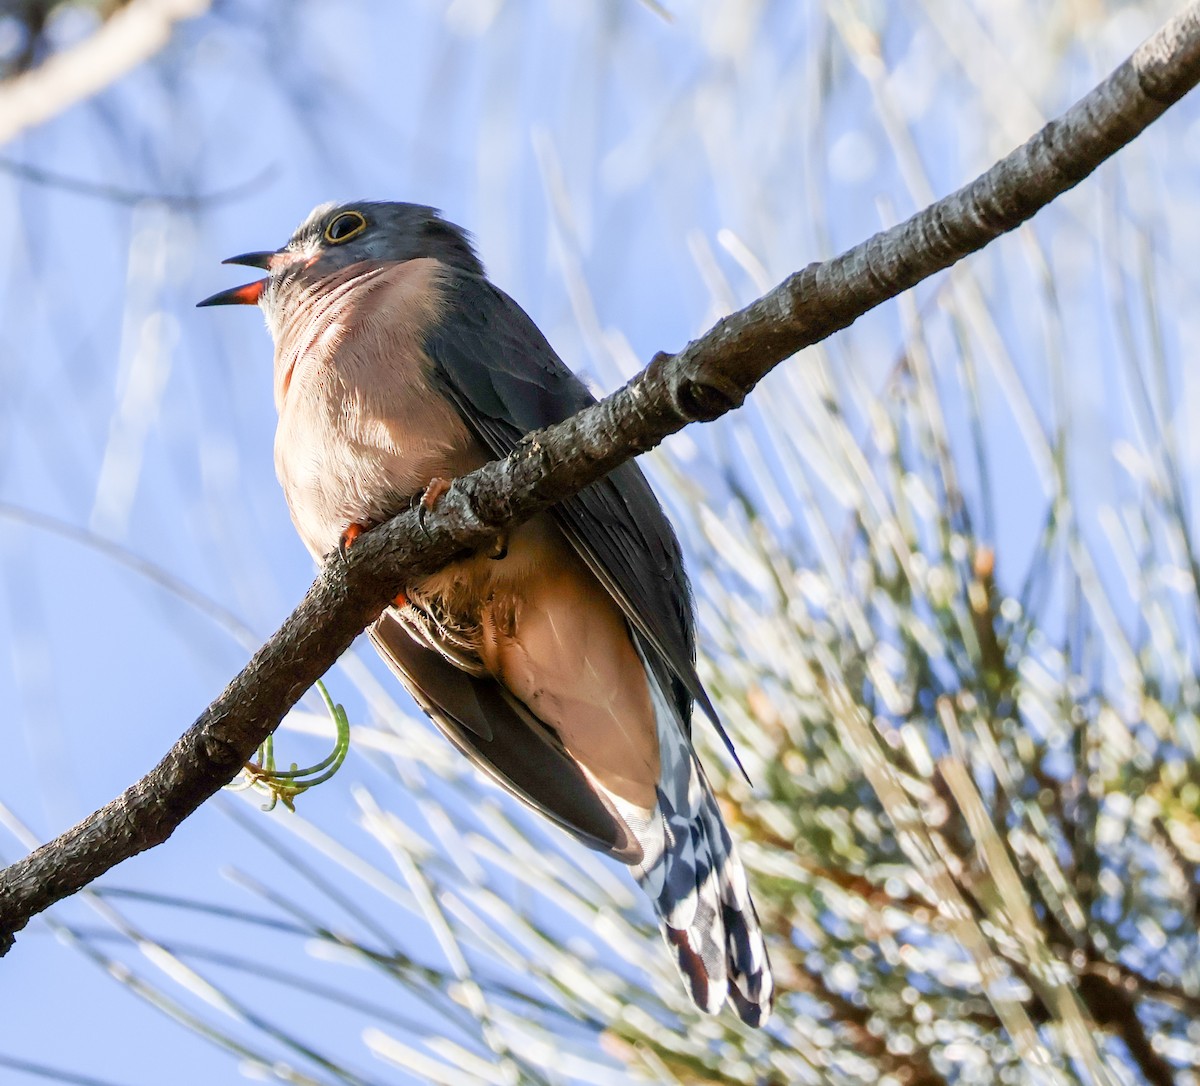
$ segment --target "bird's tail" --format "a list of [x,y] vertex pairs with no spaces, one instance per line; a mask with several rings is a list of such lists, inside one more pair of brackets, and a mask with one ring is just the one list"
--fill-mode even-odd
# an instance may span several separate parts
[[653,902],[665,937],[696,1005],[710,1013],[718,1013],[727,997],[743,1021],[755,1027],[765,1024],[773,1004],[774,988],[768,956],[743,867],[712,792],[671,699],[659,688],[652,669],[647,667],[658,726],[661,767],[657,807],[653,812],[637,811],[618,800],[622,816],[643,848],[642,862],[631,869],[634,876]]

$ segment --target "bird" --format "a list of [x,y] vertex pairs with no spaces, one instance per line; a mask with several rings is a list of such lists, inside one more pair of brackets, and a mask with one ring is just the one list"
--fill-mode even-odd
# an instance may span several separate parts
[[[368,631],[374,646],[413,698],[454,746],[503,789],[586,845],[627,865],[653,904],[665,939],[695,1005],[716,1014],[728,1001],[746,1024],[762,1027],[771,1013],[775,989],[768,954],[741,860],[691,742],[693,704],[710,719],[737,760],[696,670],[694,605],[676,534],[639,466],[628,461],[599,482],[503,534],[495,545],[408,585]],[[278,250],[246,253],[224,262],[265,270],[266,277],[210,296],[198,305],[258,305],[274,341],[275,467],[297,532],[313,558],[322,561],[417,501],[432,508],[452,479],[510,453],[527,434],[576,414],[595,399],[517,303],[489,280],[468,234],[431,207],[404,202],[362,201],[318,206]]]

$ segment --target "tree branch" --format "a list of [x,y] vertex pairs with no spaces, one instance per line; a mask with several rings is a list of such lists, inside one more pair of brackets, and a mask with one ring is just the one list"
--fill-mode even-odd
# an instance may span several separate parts
[[200,15],[209,7],[211,0],[130,0],[91,35],[60,53],[56,53],[37,66],[0,83],[0,145],[26,129],[40,124],[104,89],[165,46],[177,22]]
[[808,266],[674,355],[658,354],[644,371],[608,398],[557,425],[529,436],[513,454],[459,479],[422,524],[411,509],[358,540],[347,562],[331,558],[298,608],[148,775],[85,820],[0,873],[0,953],[32,916],[79,889],[123,860],[165,840],[197,806],[230,780],[287,712],[406,584],[491,541],[502,530],[572,494],[691,422],[713,419],[740,405],[759,380],[783,359],[851,324],[858,317],[1021,224],[1130,141],[1200,80],[1200,3],[1193,3],[1157,33],[1087,96],[970,185],[828,262]]
[[200,210],[260,192],[273,178],[277,171],[275,164],[268,165],[246,180],[227,187],[204,193],[170,193],[130,188],[102,182],[95,182],[0,156],[0,171],[34,184],[120,205],[133,206],[144,203],[156,203],[183,210]]

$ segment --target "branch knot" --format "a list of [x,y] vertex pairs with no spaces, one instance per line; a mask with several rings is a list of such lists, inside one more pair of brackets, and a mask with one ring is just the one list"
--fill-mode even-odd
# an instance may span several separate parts
[[679,378],[675,390],[674,400],[681,415],[688,421],[710,421],[740,406],[744,401],[747,391],[740,383],[721,372],[717,371],[698,375],[686,375]]

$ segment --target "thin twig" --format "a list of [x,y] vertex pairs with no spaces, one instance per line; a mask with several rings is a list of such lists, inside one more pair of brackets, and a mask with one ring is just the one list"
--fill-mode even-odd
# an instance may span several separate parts
[[128,188],[108,183],[96,182],[6,158],[0,156],[0,171],[34,184],[125,206],[132,206],[144,203],[155,203],[183,210],[197,210],[232,201],[256,193],[272,181],[279,170],[275,164],[267,165],[249,178],[226,187],[203,193],[167,193]]

